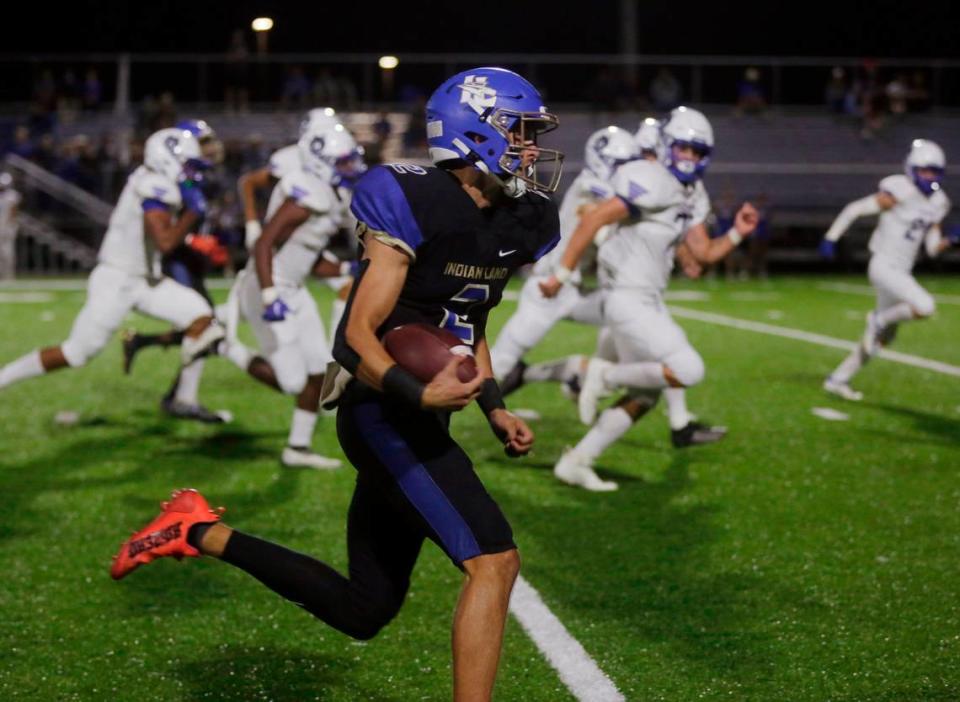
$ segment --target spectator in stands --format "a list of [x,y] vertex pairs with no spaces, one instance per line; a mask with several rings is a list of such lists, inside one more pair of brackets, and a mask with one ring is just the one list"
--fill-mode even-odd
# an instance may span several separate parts
[[825,102],[830,112],[836,115],[842,115],[848,113],[848,107],[847,98],[849,89],[847,84],[845,70],[841,67],[837,66],[832,68],[830,78],[824,90],[824,96]]
[[249,94],[248,77],[249,69],[249,50],[245,41],[244,30],[235,28],[226,54],[224,84],[224,97],[226,112],[244,112],[248,111]]
[[25,125],[18,125],[14,130],[13,137],[13,141],[9,149],[9,152],[26,159],[33,160],[35,155],[36,149],[31,137],[29,128]]
[[735,114],[760,115],[767,109],[767,100],[761,82],[761,75],[759,69],[755,67],[747,67],[742,78],[737,85],[737,94]]
[[64,72],[62,81],[58,93],[57,108],[61,123],[69,123],[74,119],[80,108],[80,97],[81,87],[75,73],[71,67]]
[[409,120],[407,129],[403,136],[404,151],[407,156],[422,157],[427,150],[426,117],[426,107],[427,97],[420,93],[411,96],[409,111]]
[[862,118],[861,137],[865,140],[872,140],[883,127],[886,107],[886,96],[885,87],[880,80],[878,67],[876,61],[871,59],[867,59],[862,62],[862,78],[860,82],[860,114]]
[[680,83],[668,67],[661,67],[654,78],[650,85],[649,92],[652,105],[657,111],[668,112],[680,104],[682,97],[682,88]]
[[57,104],[57,87],[51,70],[45,69],[34,85],[30,109],[31,132],[38,134],[51,131],[55,124]]
[[82,109],[86,112],[92,112],[97,111],[100,107],[102,96],[102,87],[97,70],[93,68],[87,70],[84,82],[82,88]]
[[18,226],[18,208],[21,198],[19,193],[14,189],[12,176],[6,172],[0,172],[0,280],[14,279],[16,267],[15,255],[16,251],[16,238]]
[[909,87],[905,73],[901,71],[896,73],[894,77],[885,87],[885,93],[890,114],[895,118],[901,118],[906,114],[908,107]]
[[302,66],[296,65],[287,68],[280,101],[281,110],[287,110],[291,109],[300,110],[306,109],[311,96],[312,90],[310,81],[307,77]]

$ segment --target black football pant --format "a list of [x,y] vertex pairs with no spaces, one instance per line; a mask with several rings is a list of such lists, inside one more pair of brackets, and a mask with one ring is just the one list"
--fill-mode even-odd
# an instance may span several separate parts
[[357,639],[370,639],[398,613],[407,592],[412,571],[424,539],[434,540],[456,565],[482,554],[503,552],[515,548],[509,524],[476,475],[468,457],[449,435],[446,416],[417,410],[353,384],[345,394],[337,416],[338,437],[345,454],[359,472],[348,515],[347,536],[349,567],[347,578],[320,561],[241,532],[234,532],[222,557],[335,628]]

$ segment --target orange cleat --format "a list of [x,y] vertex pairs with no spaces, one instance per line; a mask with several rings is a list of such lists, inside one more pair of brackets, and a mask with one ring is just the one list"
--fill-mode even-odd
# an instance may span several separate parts
[[112,579],[121,579],[140,566],[151,562],[157,558],[171,556],[179,560],[185,557],[199,557],[201,553],[187,542],[187,535],[194,524],[220,521],[224,508],[212,510],[207,501],[197,490],[191,488],[174,491],[170,502],[162,502],[162,513],[123,543],[119,552],[114,556],[110,572]]

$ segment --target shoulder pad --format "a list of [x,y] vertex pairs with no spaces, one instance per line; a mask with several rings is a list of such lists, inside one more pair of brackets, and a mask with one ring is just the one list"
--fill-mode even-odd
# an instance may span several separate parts
[[181,203],[181,195],[178,185],[167,178],[141,167],[133,174],[135,193],[143,200],[155,200],[174,207],[179,207]]
[[[396,246],[412,256],[425,239],[404,192],[397,181],[397,176],[406,173],[425,175],[428,170],[415,166],[424,172],[408,171],[409,164],[392,164],[388,166],[377,166],[369,170],[357,183],[354,189],[350,209],[356,218],[361,229],[371,230],[374,236],[388,244]],[[398,170],[401,165],[404,170]]]
[[915,192],[916,188],[906,175],[899,174],[889,176],[881,180],[879,186],[879,190],[889,194],[899,201],[907,199]]
[[940,211],[939,216],[941,220],[947,215],[952,207],[951,200],[943,190],[939,190],[936,195],[938,200],[937,204]]
[[580,190],[584,195],[588,195],[600,200],[604,200],[614,196],[615,192],[611,183],[602,179],[591,173],[584,171],[578,178],[579,182],[578,185]]
[[301,169],[287,173],[283,176],[278,186],[286,199],[292,199],[300,206],[318,214],[328,212],[333,208],[336,202],[336,197],[331,186]]
[[300,169],[300,158],[297,146],[294,144],[279,149],[272,154],[269,159],[268,166],[271,175],[277,179],[281,179],[287,174],[293,171]]
[[636,160],[623,165],[616,172],[611,182],[616,194],[633,207],[647,209],[667,206],[671,204],[670,195],[676,190],[672,186],[673,176],[659,163],[643,160]]

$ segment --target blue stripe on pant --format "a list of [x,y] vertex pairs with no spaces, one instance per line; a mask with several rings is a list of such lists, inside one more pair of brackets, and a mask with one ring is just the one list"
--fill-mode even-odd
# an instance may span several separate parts
[[364,402],[350,407],[361,435],[373,452],[396,480],[403,493],[438,536],[444,548],[451,558],[458,563],[480,555],[482,552],[475,536],[467,523],[434,480],[427,469],[410,448],[405,440],[384,417],[382,406],[375,402]]

